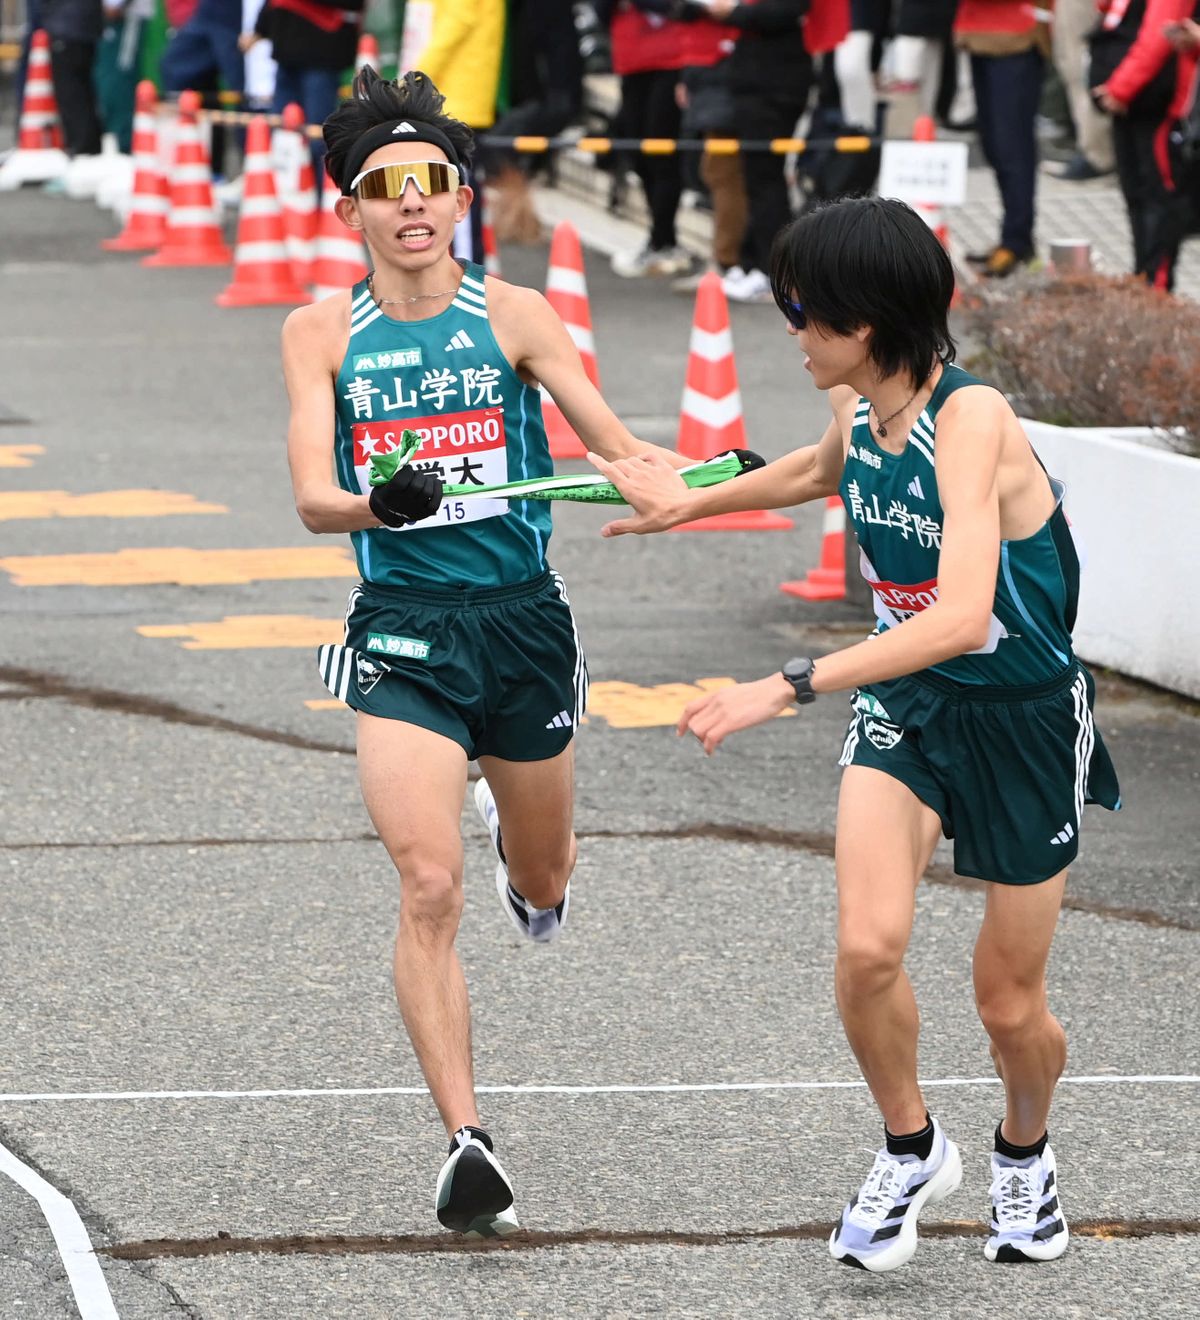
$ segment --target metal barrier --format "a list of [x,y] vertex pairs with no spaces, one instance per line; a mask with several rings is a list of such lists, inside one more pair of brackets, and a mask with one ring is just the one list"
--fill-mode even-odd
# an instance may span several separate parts
[[[862,154],[881,144],[881,138],[863,135],[852,135],[810,140],[795,137],[747,140],[724,138],[690,139],[648,138],[509,136],[485,133],[475,135],[478,146],[504,149],[526,154],[544,154],[555,151],[570,150],[599,155],[621,152],[663,156],[684,153],[715,155],[735,155],[744,152],[767,152],[778,155],[801,154],[814,148],[848,154]],[[201,118],[225,125],[247,125],[252,119],[263,118],[274,127],[283,124],[279,114],[212,109],[204,109],[199,112]],[[303,132],[313,138],[321,137],[320,125],[303,126]]]

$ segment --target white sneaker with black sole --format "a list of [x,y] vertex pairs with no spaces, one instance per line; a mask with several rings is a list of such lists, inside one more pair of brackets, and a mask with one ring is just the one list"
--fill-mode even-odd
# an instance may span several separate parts
[[503,1169],[493,1154],[491,1140],[481,1128],[464,1127],[456,1131],[451,1141],[450,1152],[438,1176],[435,1195],[436,1215],[444,1227],[463,1235],[483,1238],[509,1235],[518,1228],[512,1187]]
[[540,909],[528,903],[510,884],[500,832],[498,812],[490,787],[482,776],[475,784],[474,799],[477,810],[487,828],[497,855],[496,887],[501,903],[515,928],[526,938],[539,943],[549,943],[558,937],[566,920],[570,902],[570,887],[568,882],[560,902],[554,908]]
[[1065,1252],[1069,1241],[1069,1230],[1059,1202],[1055,1158],[1048,1143],[1040,1155],[1024,1161],[1012,1161],[994,1152],[991,1160],[992,1180],[990,1191],[992,1206],[990,1232],[984,1251],[988,1261],[1004,1263],[1039,1262],[1056,1259]]
[[936,1118],[930,1158],[923,1160],[915,1155],[892,1155],[885,1147],[876,1154],[874,1165],[859,1191],[846,1206],[828,1242],[831,1255],[844,1264],[874,1272],[888,1272],[910,1261],[917,1248],[917,1219],[924,1205],[942,1200],[958,1188],[963,1173],[958,1148],[946,1138]]

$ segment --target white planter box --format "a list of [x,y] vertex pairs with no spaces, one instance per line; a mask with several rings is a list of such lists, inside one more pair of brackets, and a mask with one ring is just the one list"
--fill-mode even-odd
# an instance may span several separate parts
[[1122,431],[1099,428],[1067,428],[1022,419],[1024,429],[1049,472],[1067,485],[1065,508],[1080,546],[1083,563],[1079,613],[1074,635],[1077,653],[1085,659],[1193,697],[1200,697],[1200,608],[1196,608],[1196,576],[1200,568],[1200,460],[1122,438]]

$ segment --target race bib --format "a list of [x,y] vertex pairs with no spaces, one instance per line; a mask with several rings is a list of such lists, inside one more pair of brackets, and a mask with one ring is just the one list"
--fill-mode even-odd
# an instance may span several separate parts
[[[398,448],[403,430],[416,431],[423,443],[409,464],[413,469],[434,472],[447,485],[474,486],[500,485],[508,481],[508,462],[503,409],[498,407],[391,422],[361,422],[352,424],[355,475],[361,493],[370,492],[370,454],[387,453]],[[431,527],[459,525],[508,513],[508,500],[446,498],[433,516],[394,530],[403,533]]]

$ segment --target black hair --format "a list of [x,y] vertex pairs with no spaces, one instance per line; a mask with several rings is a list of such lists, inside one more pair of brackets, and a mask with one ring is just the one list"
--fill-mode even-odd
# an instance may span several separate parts
[[449,140],[460,163],[465,167],[469,166],[474,149],[474,134],[466,124],[444,113],[444,97],[425,73],[413,71],[394,81],[385,80],[369,65],[364,65],[354,77],[349,98],[342,101],[324,122],[322,131],[326,147],[326,167],[333,179],[342,187],[346,162],[354,144],[371,129],[400,120],[415,120],[434,127]]
[[855,197],[831,202],[800,217],[778,233],[771,253],[771,286],[776,302],[787,316],[789,300],[799,302],[810,322],[841,336],[864,327],[870,327],[869,356],[882,378],[906,372],[914,384],[925,382],[937,360],[952,362],[957,350],[949,331],[947,317],[955,285],[953,267],[943,245],[919,215],[903,202],[875,197]]

